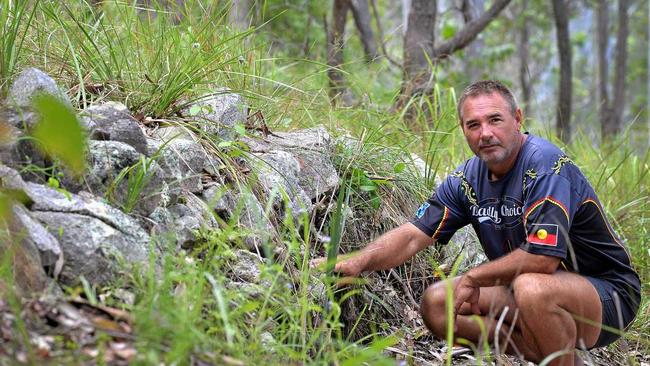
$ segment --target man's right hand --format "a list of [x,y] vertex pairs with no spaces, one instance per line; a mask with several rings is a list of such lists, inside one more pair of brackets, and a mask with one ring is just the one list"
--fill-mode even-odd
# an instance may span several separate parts
[[[339,273],[344,276],[354,277],[358,277],[364,269],[360,265],[357,257],[353,256],[341,260],[341,257],[337,257],[334,272]],[[327,257],[321,257],[310,260],[310,268],[324,271],[326,267],[327,261]]]

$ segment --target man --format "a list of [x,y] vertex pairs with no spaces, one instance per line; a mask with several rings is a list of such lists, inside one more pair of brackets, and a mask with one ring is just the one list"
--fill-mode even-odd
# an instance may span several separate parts
[[[466,88],[457,104],[460,126],[475,157],[467,161],[448,177],[427,202],[421,206],[415,219],[385,234],[353,256],[337,262],[335,271],[350,276],[358,276],[361,272],[387,269],[400,265],[421,250],[435,242],[446,244],[457,229],[468,224],[473,226],[489,261],[453,279],[454,335],[478,343],[481,333],[476,314],[487,328],[489,341],[494,343],[496,334],[500,343],[511,333],[505,352],[522,355],[528,360],[539,362],[552,354],[552,365],[572,365],[581,361],[574,355],[573,349],[601,347],[613,342],[635,317],[640,299],[640,281],[632,266],[628,250],[610,227],[592,187],[572,161],[550,142],[521,131],[522,113],[509,89],[498,81],[479,81]],[[426,325],[437,337],[445,338],[447,325],[453,320],[446,318],[445,282],[438,282],[424,291],[420,310]],[[505,312],[505,321],[497,330],[497,319]]]

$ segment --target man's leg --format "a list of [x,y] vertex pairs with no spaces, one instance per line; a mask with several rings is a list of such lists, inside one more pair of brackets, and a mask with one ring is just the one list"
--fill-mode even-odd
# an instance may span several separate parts
[[[456,319],[455,337],[465,339],[476,344],[483,343],[481,326],[485,330],[488,342],[494,343],[497,330],[499,334],[499,344],[502,352],[521,355],[527,359],[533,360],[538,358],[539,351],[531,345],[524,342],[521,332],[517,325],[512,326],[517,308],[514,297],[510,289],[503,286],[495,286],[481,289],[479,303],[480,315],[473,314],[467,303],[462,306]],[[446,335],[447,324],[446,313],[446,297],[447,289],[445,281],[440,281],[427,288],[422,298],[421,311],[425,324],[438,337],[444,339]],[[508,309],[503,322],[500,326],[498,320],[507,305]],[[460,277],[450,280],[452,290]],[[476,321],[476,317],[480,318],[480,324]]]
[[[522,274],[512,283],[512,290],[502,286],[481,288],[481,295],[479,300],[480,316],[488,331],[489,341],[493,343],[496,326],[496,322],[506,305],[510,310],[500,331],[500,343],[504,340],[506,332],[512,331],[511,338],[518,350],[529,360],[539,362],[546,356],[556,351],[566,349],[570,350],[579,345],[577,340],[582,339],[587,347],[592,346],[596,341],[600,332],[599,326],[591,326],[580,321],[576,321],[571,314],[599,323],[601,319],[600,299],[596,291],[588,280],[578,275],[566,272],[557,272],[551,275],[535,274]],[[423,296],[421,311],[426,324],[433,333],[442,338],[446,335],[445,301],[446,287],[442,281],[426,289]],[[460,310],[456,321],[457,325],[456,336],[478,343],[481,332],[479,325],[472,318],[469,307],[465,304]],[[551,365],[573,364],[573,354],[554,359]],[[517,322],[513,325],[515,310],[519,312]],[[507,353],[514,353],[514,347],[507,347]]]
[[[600,325],[602,314],[601,302],[597,291],[587,279],[581,276],[570,272],[559,271],[551,275],[534,273],[522,274],[516,278],[512,285],[516,304],[520,310],[521,320],[519,324],[523,338],[534,345],[540,351],[540,356],[545,357],[558,350],[571,350],[575,347],[579,347],[583,342],[586,347],[592,347],[596,342],[600,333]],[[572,365],[574,357],[571,353],[554,359],[549,365]],[[592,325],[579,319],[587,319]]]

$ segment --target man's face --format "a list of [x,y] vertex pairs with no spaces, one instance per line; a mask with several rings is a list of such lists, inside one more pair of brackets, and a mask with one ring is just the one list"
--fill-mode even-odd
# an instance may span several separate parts
[[507,101],[497,92],[467,98],[464,102],[461,109],[461,121],[463,132],[471,149],[479,158],[487,163],[489,167],[497,167],[502,163],[507,164],[511,162],[517,152],[520,143],[521,111],[517,108],[514,117]]

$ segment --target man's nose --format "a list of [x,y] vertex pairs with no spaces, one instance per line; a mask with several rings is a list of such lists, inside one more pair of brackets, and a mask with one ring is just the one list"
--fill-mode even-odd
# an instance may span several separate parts
[[485,124],[481,126],[480,134],[480,138],[483,140],[489,140],[493,137],[493,133],[492,129],[489,124]]

